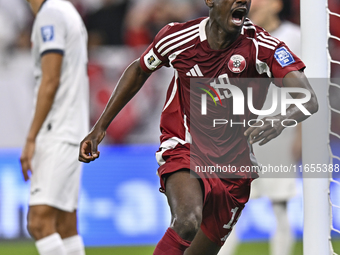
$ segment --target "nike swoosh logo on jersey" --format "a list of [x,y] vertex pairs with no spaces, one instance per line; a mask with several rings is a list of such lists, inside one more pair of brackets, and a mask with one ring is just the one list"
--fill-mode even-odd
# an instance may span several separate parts
[[31,190],[31,195],[35,195],[37,192],[42,191],[38,188],[36,189],[32,191]]
[[189,72],[186,73],[187,76],[198,77],[203,77],[203,75],[198,65],[197,64],[192,68],[191,68]]

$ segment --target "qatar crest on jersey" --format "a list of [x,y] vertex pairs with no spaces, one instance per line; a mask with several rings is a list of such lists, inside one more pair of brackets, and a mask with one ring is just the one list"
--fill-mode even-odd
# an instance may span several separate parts
[[246,67],[246,62],[245,58],[241,55],[233,55],[230,59],[228,63],[228,67],[231,72],[235,73],[239,73],[243,72]]

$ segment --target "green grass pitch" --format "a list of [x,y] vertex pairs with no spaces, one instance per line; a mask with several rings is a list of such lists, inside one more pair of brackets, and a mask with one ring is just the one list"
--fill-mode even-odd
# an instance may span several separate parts
[[[133,246],[129,247],[86,247],[86,255],[152,255],[154,247],[152,246]],[[17,242],[11,241],[7,242],[3,241],[0,244],[0,255],[38,255],[33,242]],[[242,243],[238,248],[236,255],[268,255],[268,243],[262,242],[253,243],[249,242],[250,243]],[[302,243],[297,241],[294,251],[293,255],[302,255]],[[340,252],[340,241],[333,241],[333,247],[336,252]]]

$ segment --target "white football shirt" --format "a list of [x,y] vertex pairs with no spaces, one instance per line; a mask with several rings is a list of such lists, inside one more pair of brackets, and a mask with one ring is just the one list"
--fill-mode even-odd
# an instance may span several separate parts
[[62,54],[63,58],[60,82],[52,107],[38,135],[37,139],[59,140],[68,142],[78,144],[88,132],[89,122],[89,85],[87,71],[87,32],[80,16],[74,7],[70,2],[62,0],[47,0],[42,5],[36,17],[33,27],[31,39],[32,43],[32,53],[34,60],[34,75],[36,79],[35,100],[36,101],[42,75],[41,66],[41,57],[50,52],[56,52]]

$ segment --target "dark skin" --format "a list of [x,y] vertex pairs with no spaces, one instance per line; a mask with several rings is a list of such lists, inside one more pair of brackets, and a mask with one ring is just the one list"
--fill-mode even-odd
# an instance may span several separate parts
[[[166,177],[166,194],[172,215],[171,227],[184,239],[192,242],[190,246],[184,253],[184,255],[213,255],[218,253],[220,246],[210,240],[202,231],[199,227],[202,219],[203,201],[203,196],[204,192],[198,178],[190,178],[190,174],[189,170],[184,169]],[[143,71],[140,65],[140,60],[136,60],[125,71],[117,85],[103,113],[88,135],[84,139],[80,145],[80,149],[79,160],[83,162],[88,163],[98,158],[100,154],[98,150],[98,145],[104,137],[106,129],[117,114],[133,96],[137,93],[149,76],[150,74]],[[211,49],[222,49],[231,45],[238,37],[241,31],[245,16],[249,11],[251,0],[205,0],[206,4],[210,9],[209,14],[209,20],[206,26],[207,39]],[[284,79],[284,86],[305,88],[311,91],[312,97],[309,103],[303,105],[312,113],[317,110],[317,105],[316,98],[307,80],[302,72],[296,71],[288,74]],[[282,128],[278,124],[273,127],[267,126],[251,128],[245,132],[245,136],[250,137],[252,143],[256,142],[263,139],[263,143],[268,142],[282,132]],[[305,117],[297,107],[291,106],[287,112],[286,118],[295,119],[300,123]],[[233,12],[237,9],[245,14],[240,23],[233,20]],[[292,95],[297,98],[303,95]],[[294,80],[285,78],[299,78]]]
[[[299,122],[305,120],[308,116],[304,115],[295,105],[291,105],[287,110],[286,116],[279,115],[271,117],[265,117],[264,119],[279,119],[280,121],[274,122],[274,127],[272,127],[272,123],[269,121],[263,121],[266,123],[261,127],[250,127],[245,131],[244,135],[249,138],[250,145],[260,141],[259,145],[263,145],[267,143],[271,140],[278,136],[283,131],[285,127],[281,125],[281,121],[285,119],[293,119]],[[283,82],[284,87],[298,87],[306,89],[311,92],[311,98],[308,102],[302,105],[312,114],[318,110],[318,105],[317,100],[315,94],[308,81],[305,75],[302,71],[294,71],[289,73],[284,77]],[[292,93],[291,96],[295,99],[304,98],[306,95],[299,93]],[[285,122],[285,125],[293,125],[294,123]]]
[[143,85],[151,73],[144,72],[140,65],[139,59],[135,61],[126,69],[118,83],[116,88],[113,92],[108,103],[101,116],[90,132],[81,143],[80,148],[79,160],[82,162],[88,163],[94,160],[99,157],[100,153],[97,148],[99,144],[105,136],[106,130],[114,118],[119,112],[128,102],[139,90]]
[[210,8],[209,15],[209,20],[206,26],[206,31],[207,39],[211,49],[216,50],[227,48],[230,45],[237,39],[241,32],[242,25],[236,25],[232,20],[232,14],[235,10],[239,10],[244,11],[246,16],[249,12],[251,1],[249,0],[206,0],[206,5]]

